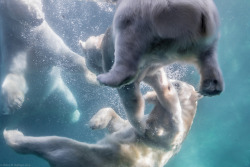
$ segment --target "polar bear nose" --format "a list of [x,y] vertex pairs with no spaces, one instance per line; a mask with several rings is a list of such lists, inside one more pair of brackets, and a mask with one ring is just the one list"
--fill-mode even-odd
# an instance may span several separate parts
[[221,82],[215,79],[205,79],[207,80],[203,80],[202,85],[201,83],[200,93],[205,96],[210,96],[219,95],[223,90],[223,86],[224,88],[223,82]]

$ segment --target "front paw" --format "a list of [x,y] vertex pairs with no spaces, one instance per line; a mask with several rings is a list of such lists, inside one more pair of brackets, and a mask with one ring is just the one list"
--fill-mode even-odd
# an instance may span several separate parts
[[132,71],[125,70],[121,72],[118,70],[112,70],[107,73],[101,74],[97,76],[97,79],[101,85],[109,86],[112,87],[116,88],[119,87],[132,83],[136,78],[136,72]]
[[86,81],[90,84],[98,86],[100,85],[97,79],[97,76],[93,73],[89,71],[86,71],[85,74]]
[[25,95],[28,90],[24,76],[19,74],[8,74],[4,80],[3,84],[2,85],[2,96],[4,100],[3,106],[4,105],[5,114],[9,114],[21,108],[25,98]]
[[91,49],[93,49],[100,50],[102,42],[104,35],[105,34],[102,34],[98,36],[92,36],[90,37],[84,42],[80,40],[79,43],[81,47],[83,50],[84,51]]
[[22,106],[25,98],[24,95],[21,91],[15,91],[17,92],[13,91],[9,92],[3,91],[4,102],[3,106],[4,104],[4,114],[11,114],[20,109]]
[[16,150],[18,150],[22,140],[23,135],[24,137],[23,133],[17,130],[4,130],[3,135],[6,142],[9,146]]
[[109,120],[101,115],[96,115],[89,121],[89,125],[92,130],[98,129],[102,129],[106,128],[109,122]]
[[90,119],[89,124],[90,128],[94,130],[95,129],[103,129],[107,127],[112,118],[112,113],[113,115],[114,111],[112,108],[104,108],[100,110]]
[[218,95],[223,91],[224,87],[224,82],[222,80],[212,79],[206,79],[202,80],[200,88],[200,93],[205,96],[211,96]]

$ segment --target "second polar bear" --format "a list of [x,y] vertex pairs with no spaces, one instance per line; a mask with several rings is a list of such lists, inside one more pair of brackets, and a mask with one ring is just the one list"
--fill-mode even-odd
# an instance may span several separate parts
[[[219,18],[216,6],[212,0],[193,0],[189,1],[161,0],[157,1],[147,0],[118,0],[117,7],[113,21],[113,25],[106,32],[104,36],[91,37],[85,42],[80,42],[84,51],[95,50],[86,58],[92,60],[86,65],[99,72],[98,80],[102,83],[109,86],[118,87],[118,92],[127,114],[128,119],[133,126],[137,127],[139,133],[143,133],[145,128],[142,122],[144,111],[144,101],[140,89],[140,82],[150,80],[157,74],[162,66],[178,61],[193,63],[198,67],[201,75],[200,93],[209,96],[218,95],[223,91],[224,85],[223,77],[218,64],[216,51],[217,41],[219,37]],[[158,89],[152,81],[150,84],[154,89]],[[95,63],[99,64],[97,69]]]
[[34,92],[35,95],[32,95],[32,100],[37,99],[37,101],[41,101],[47,97],[54,90],[61,92],[63,97],[65,96],[65,105],[69,104],[73,107],[76,114],[79,114],[77,107],[77,103],[73,95],[64,82],[62,76],[65,72],[74,74],[78,73],[82,76],[85,77],[87,82],[95,83],[95,75],[86,68],[85,59],[72,51],[67,47],[63,41],[51,28],[46,21],[42,8],[42,4],[41,0],[0,0],[1,16],[0,20],[1,22],[1,61],[5,65],[1,66],[2,79],[1,96],[3,99],[5,114],[11,113],[20,108],[25,100],[27,92]]

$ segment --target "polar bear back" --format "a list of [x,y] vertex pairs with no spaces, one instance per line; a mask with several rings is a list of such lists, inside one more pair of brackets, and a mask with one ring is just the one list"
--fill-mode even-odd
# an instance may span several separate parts
[[[186,38],[186,35],[193,36],[200,35],[209,36],[213,34],[217,31],[219,24],[218,16],[218,12],[215,5],[212,0],[188,0],[190,1],[182,0],[160,0],[156,1],[152,0],[146,0],[148,1],[140,0],[135,1],[133,0],[123,0],[118,4],[118,8],[116,13],[114,19],[115,28],[124,28],[124,26],[128,26],[132,20],[130,19],[135,19],[143,21],[148,24],[151,28],[155,30],[155,34],[162,38],[178,39],[180,38]],[[134,17],[139,17],[142,19],[134,18]]]

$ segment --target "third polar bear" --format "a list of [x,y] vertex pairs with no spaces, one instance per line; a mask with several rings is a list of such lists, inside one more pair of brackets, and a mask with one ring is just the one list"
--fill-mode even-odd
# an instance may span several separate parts
[[32,98],[32,100],[37,99],[37,101],[41,101],[47,97],[51,91],[58,90],[66,99],[65,104],[71,105],[77,112],[77,104],[72,93],[63,81],[62,75],[66,72],[75,74],[78,73],[91,83],[95,82],[95,76],[86,68],[85,59],[72,51],[67,47],[63,41],[51,28],[46,21],[42,8],[42,0],[0,0],[0,12],[1,32],[0,36],[1,40],[1,62],[4,66],[1,66],[1,74],[3,79],[1,87],[1,97],[4,99],[0,101],[4,103],[5,114],[8,114],[20,108],[25,100],[27,92],[33,92],[36,94]]

